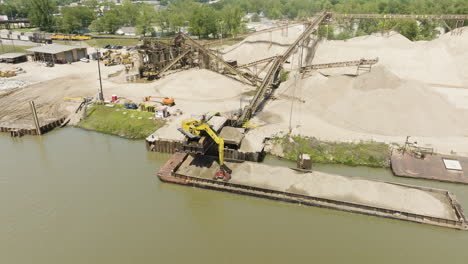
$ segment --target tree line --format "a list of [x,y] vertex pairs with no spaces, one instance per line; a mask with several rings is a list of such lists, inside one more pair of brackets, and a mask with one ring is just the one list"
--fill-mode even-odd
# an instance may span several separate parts
[[[113,33],[122,26],[135,26],[139,34],[153,34],[157,25],[162,33],[169,34],[187,29],[191,34],[206,38],[237,34],[246,31],[243,19],[246,13],[254,13],[252,21],[258,21],[261,15],[271,19],[303,19],[325,10],[340,13],[421,14],[468,14],[468,0],[462,0],[224,0],[211,4],[206,4],[207,0],[160,0],[162,8],[157,10],[145,3],[133,3],[129,0],[123,0],[121,6],[111,2],[100,3],[96,0],[86,0],[78,7],[57,7],[69,4],[78,0],[5,0],[5,4],[0,4],[0,14],[5,14],[11,17],[28,17],[33,24],[42,30],[54,32],[74,33],[87,28],[95,32],[108,33]],[[334,34],[334,28],[320,28],[320,34],[325,35],[329,38],[342,39],[390,29],[396,30],[412,40],[425,39],[430,39],[436,36],[435,28],[442,25],[432,21],[423,21],[417,22],[413,20],[389,21],[385,22],[378,20],[364,20],[362,21],[343,21],[339,34]],[[447,21],[448,26],[453,26],[452,21]]]

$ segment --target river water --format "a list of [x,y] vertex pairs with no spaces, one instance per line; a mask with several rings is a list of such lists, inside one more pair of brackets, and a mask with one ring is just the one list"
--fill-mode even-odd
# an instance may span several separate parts
[[[374,263],[468,263],[468,232],[306,206],[169,184],[161,183],[154,174],[170,155],[147,152],[143,143],[71,128],[54,131],[42,137],[27,137],[13,139],[6,135],[0,135],[0,263],[10,264],[137,263]],[[316,166],[317,170],[333,173],[447,189],[455,193],[462,206],[468,209],[468,186],[393,177],[388,170],[339,166]],[[288,162],[267,158],[266,163],[277,165],[292,165]]]

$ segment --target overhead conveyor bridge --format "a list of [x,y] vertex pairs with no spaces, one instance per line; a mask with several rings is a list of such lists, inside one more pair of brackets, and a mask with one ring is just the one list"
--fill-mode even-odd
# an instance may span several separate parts
[[412,19],[435,20],[468,20],[468,15],[462,14],[443,14],[437,15],[431,14],[433,15],[410,14],[341,14],[333,13],[332,16],[334,18],[358,19]]
[[268,90],[274,81],[279,75],[282,66],[291,55],[294,51],[299,45],[303,41],[316,31],[321,23],[331,17],[331,13],[327,12],[323,12],[313,18],[309,25],[305,30],[283,54],[275,59],[258,89],[254,97],[247,106],[243,109],[239,118],[236,122],[236,126],[241,126],[250,119],[252,115],[256,112],[261,103],[264,99]]
[[359,66],[371,66],[377,63],[378,63],[379,59],[375,58],[376,59],[364,59],[352,61],[348,61],[336,62],[330,63],[316,64],[305,66],[301,68],[301,72],[308,72],[314,70],[332,68],[346,67]]

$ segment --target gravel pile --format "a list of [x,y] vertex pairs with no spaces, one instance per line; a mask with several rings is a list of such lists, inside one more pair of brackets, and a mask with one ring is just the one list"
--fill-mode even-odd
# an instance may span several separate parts
[[30,84],[29,82],[19,80],[4,78],[0,78],[0,90],[4,90],[17,88],[21,88],[26,86]]

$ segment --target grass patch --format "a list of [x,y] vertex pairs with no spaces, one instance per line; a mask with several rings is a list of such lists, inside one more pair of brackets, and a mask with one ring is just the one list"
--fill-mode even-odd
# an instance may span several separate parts
[[291,72],[287,71],[282,71],[280,75],[280,82],[284,82],[288,80],[289,74]]
[[0,46],[0,54],[11,53],[30,53],[26,50],[35,47],[33,46],[25,46],[11,45],[7,45],[3,44],[5,45]]
[[93,47],[101,47],[101,48],[107,45],[111,45],[112,46],[116,45],[125,46],[135,46],[139,44],[139,40],[137,39],[128,39],[124,38],[116,39],[99,39],[94,39],[84,41],[90,46]]
[[165,122],[160,120],[152,120],[147,118],[154,117],[154,113],[134,110],[124,109],[122,105],[117,105],[113,108],[102,105],[94,105],[87,112],[87,118],[81,121],[78,126],[88,130],[92,130],[108,134],[116,135],[122,137],[130,139],[141,139],[145,138],[156,130],[163,126]]
[[351,143],[343,142],[333,142],[321,141],[312,137],[304,137],[294,136],[290,138],[286,136],[284,137],[272,139],[275,144],[281,144],[282,148],[283,148],[284,158],[295,161],[300,153],[310,154],[313,163],[343,164],[351,166],[385,167],[388,167],[388,159],[390,151],[389,145],[372,141],[368,142]]
[[16,28],[18,29],[14,28],[16,29],[11,29],[11,31],[24,32],[40,32],[39,28]]

